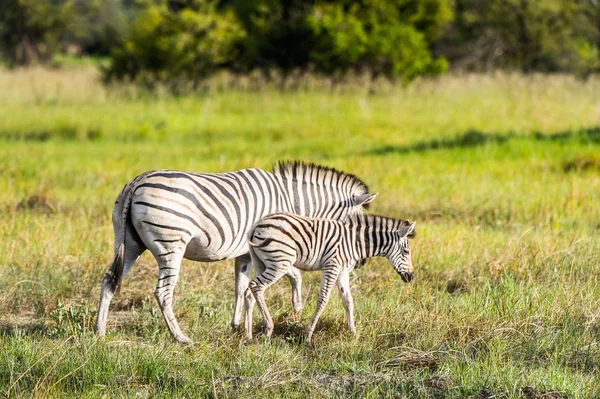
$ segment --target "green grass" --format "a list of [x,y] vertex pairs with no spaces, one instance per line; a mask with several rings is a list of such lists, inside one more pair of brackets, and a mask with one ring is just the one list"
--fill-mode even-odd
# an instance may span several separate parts
[[[451,76],[401,87],[387,86],[370,90],[366,84],[283,92],[267,85],[251,92],[238,84],[234,90],[215,89],[199,94],[176,97],[139,92],[129,87],[107,89],[98,84],[92,69],[0,71],[0,351],[0,395],[30,397],[349,397],[485,398],[490,397],[600,397],[600,239],[600,80],[581,82],[565,76]],[[137,262],[111,306],[107,338],[99,341],[91,332],[101,279],[112,257],[111,207],[122,185],[139,173],[155,167],[214,172],[250,167],[266,168],[281,158],[304,159],[328,165],[359,175],[379,194],[372,212],[417,220],[418,237],[411,244],[417,279],[404,285],[384,259],[373,260],[351,276],[359,337],[348,335],[339,295],[334,295],[317,327],[314,349],[304,346],[301,334],[314,309],[320,274],[303,274],[306,307],[299,322],[292,319],[289,284],[281,282],[266,292],[276,324],[274,339],[246,341],[228,329],[233,307],[233,269],[231,261],[203,264],[185,261],[176,293],[175,313],[196,344],[184,348],[172,343],[152,294],[158,269],[148,253]]]

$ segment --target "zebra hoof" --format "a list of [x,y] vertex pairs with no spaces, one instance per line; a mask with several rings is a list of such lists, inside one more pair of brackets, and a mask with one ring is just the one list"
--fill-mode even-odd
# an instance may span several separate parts
[[303,308],[303,306],[301,302],[293,304],[292,308],[293,308],[294,313],[299,314],[300,314]]
[[263,326],[263,330],[265,337],[270,339],[272,336],[272,332],[273,334],[274,327],[273,323],[269,324],[264,324]]
[[301,318],[301,309],[298,311],[294,311],[294,312],[291,316],[291,320],[295,323],[296,323],[300,322]]
[[188,337],[184,335],[182,335],[178,337],[175,337],[175,341],[180,344],[183,345],[189,345],[193,344],[193,341]]
[[305,332],[305,342],[307,346],[312,347],[313,347],[312,337],[313,335],[313,331],[309,328],[307,328]]

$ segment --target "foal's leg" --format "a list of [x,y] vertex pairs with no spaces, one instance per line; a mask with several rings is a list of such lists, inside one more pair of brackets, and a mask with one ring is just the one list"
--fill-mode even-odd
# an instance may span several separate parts
[[[255,298],[249,287],[244,294],[245,301],[244,304],[245,305],[244,312],[244,323],[245,335],[246,339],[251,339],[253,334],[253,309],[256,302]],[[252,248],[250,248],[251,263],[253,264],[255,271],[255,277],[263,273],[266,267],[260,258],[254,253]]]
[[337,279],[341,269],[337,266],[325,266],[323,270],[319,295],[315,312],[309,324],[306,329],[306,343],[310,345],[312,337],[317,321],[327,305],[333,286]]
[[354,322],[353,311],[353,298],[351,294],[349,280],[349,274],[347,270],[343,270],[338,277],[337,283],[340,294],[345,311],[349,330],[352,334],[356,333]]
[[266,268],[263,273],[254,277],[254,278],[250,283],[249,287],[258,305],[263,317],[263,326],[266,337],[270,338],[273,332],[274,324],[267,307],[264,295],[265,289],[277,281],[286,274],[289,267],[291,267],[291,262],[287,261],[280,262],[276,265],[272,263],[265,263]]
[[[244,255],[235,259],[235,290],[236,300],[234,314],[231,325],[234,330],[238,330],[242,314],[242,302],[244,302],[244,323],[250,325],[250,332],[252,321],[252,312],[255,302],[254,297],[248,289],[249,281],[252,265],[251,259],[249,255]],[[302,308],[301,290],[302,280],[300,273],[297,268],[291,267],[286,275],[290,282],[292,289],[292,306],[294,311],[298,316]],[[254,271],[256,275],[263,272],[264,269]],[[245,329],[247,337],[248,335],[248,329]]]
[[302,302],[301,290],[302,284],[302,279],[301,275],[299,271],[296,267],[290,267],[286,275],[290,282],[292,289],[292,306],[297,318],[303,307]]

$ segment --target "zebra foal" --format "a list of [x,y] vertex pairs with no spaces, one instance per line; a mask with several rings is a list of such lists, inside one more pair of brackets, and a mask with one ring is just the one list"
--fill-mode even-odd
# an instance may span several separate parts
[[303,270],[323,270],[316,311],[306,329],[306,342],[310,344],[316,324],[328,301],[334,284],[337,282],[345,311],[350,332],[355,333],[353,314],[353,301],[349,284],[349,273],[356,267],[360,267],[362,259],[378,256],[386,257],[405,283],[413,279],[413,268],[408,239],[414,235],[415,223],[374,215],[356,215],[342,221],[304,217],[288,213],[275,213],[258,220],[248,233],[251,260],[256,270],[255,278],[250,282],[245,302],[246,312],[245,332],[247,338],[252,338],[252,308],[255,300],[261,310],[266,337],[270,337],[274,326],[264,298],[264,290],[285,275],[293,267]]
[[[376,194],[369,194],[366,184],[356,176],[322,166],[294,161],[277,163],[271,172],[258,169],[247,169],[225,173],[192,173],[170,170],[156,170],[143,173],[125,185],[117,199],[112,214],[114,234],[114,259],[103,280],[95,327],[96,332],[102,337],[105,333],[109,305],[115,291],[140,255],[148,248],[157,261],[159,269],[158,282],[154,293],[170,333],[177,342],[186,343],[192,342],[180,329],[172,308],[174,288],[178,279],[182,259],[209,262],[235,258],[235,309],[231,324],[235,329],[239,326],[243,305],[251,270],[246,234],[251,225],[262,216],[279,211],[336,219],[342,219],[351,214],[363,212],[363,208],[375,198]],[[301,279],[297,270],[290,268],[288,276],[292,284],[292,301],[295,312],[301,309]]]

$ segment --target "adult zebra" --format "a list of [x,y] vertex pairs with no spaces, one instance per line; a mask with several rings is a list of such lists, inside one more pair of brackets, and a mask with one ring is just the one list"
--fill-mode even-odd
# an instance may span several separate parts
[[[118,197],[112,214],[115,239],[113,261],[103,280],[95,329],[100,336],[104,335],[109,305],[115,291],[138,257],[147,249],[151,251],[159,266],[159,273],[155,296],[169,330],[175,340],[184,343],[192,342],[180,329],[172,309],[172,298],[183,258],[205,262],[235,258],[235,292],[236,300],[232,327],[239,327],[245,292],[248,287],[251,266],[246,234],[254,222],[265,215],[278,211],[284,211],[309,216],[334,219],[342,219],[349,215],[362,213],[364,208],[378,194],[369,194],[367,185],[356,176],[314,164],[292,161],[276,163],[272,172],[256,169],[245,169],[234,172],[214,174],[161,170],[150,171],[137,176],[123,188]],[[297,269],[292,269],[288,275],[292,284],[294,309],[299,311],[301,307],[300,292],[301,279]]]

